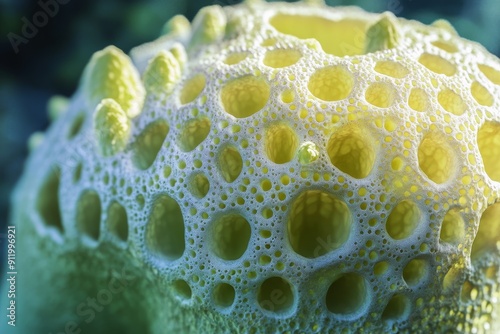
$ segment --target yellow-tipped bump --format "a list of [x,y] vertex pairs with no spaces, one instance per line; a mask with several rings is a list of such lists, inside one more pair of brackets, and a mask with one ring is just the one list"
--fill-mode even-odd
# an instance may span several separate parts
[[393,14],[389,12],[382,13],[382,18],[374,24],[368,29],[365,47],[365,53],[370,53],[390,49],[396,47],[400,39],[400,35],[397,18]]
[[142,107],[144,96],[144,89],[142,86],[139,75],[128,56],[124,54],[121,50],[113,46],[110,46],[100,51],[95,53],[86,68],[83,78],[83,89],[91,108],[93,108],[104,99],[113,99],[119,104],[128,117],[136,117],[140,112]]
[[32,152],[38,147],[42,144],[45,138],[45,134],[42,132],[38,131],[31,134],[28,139],[27,145],[30,152]]
[[444,19],[439,19],[435,21],[431,24],[431,25],[438,28],[443,29],[447,31],[453,35],[457,36],[459,35],[458,33],[453,26],[448,20]]
[[206,7],[201,9],[193,20],[193,29],[191,41],[191,45],[208,44],[216,41],[224,34],[226,26],[226,17],[221,7],[217,5]]
[[114,99],[104,99],[96,108],[93,120],[93,127],[100,153],[104,156],[111,156],[123,150],[128,142],[130,135],[130,121],[120,105]]
[[63,96],[59,95],[55,95],[49,99],[47,106],[48,115],[50,120],[54,121],[60,117],[67,109],[69,104],[69,99]]
[[185,16],[181,15],[174,15],[170,20],[166,22],[162,29],[161,34],[161,36],[169,35],[174,36],[181,36],[185,35],[189,32],[191,28],[190,23]]
[[183,45],[182,44],[177,42],[173,46],[170,50],[170,51],[175,58],[179,64],[181,69],[183,68],[188,59],[187,58],[187,54],[185,49]]
[[143,76],[144,85],[148,94],[161,94],[167,97],[172,92],[176,84],[180,79],[181,75],[181,71],[179,63],[172,53],[167,51],[161,51],[157,56],[150,61]]

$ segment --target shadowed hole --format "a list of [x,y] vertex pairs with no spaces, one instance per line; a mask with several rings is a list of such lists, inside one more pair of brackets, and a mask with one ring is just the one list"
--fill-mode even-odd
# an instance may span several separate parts
[[148,125],[137,138],[136,141],[133,145],[133,162],[138,168],[143,170],[149,168],[153,163],[169,131],[169,127],[166,121],[162,120],[158,120]]
[[286,280],[280,277],[271,277],[264,281],[259,288],[257,295],[257,300],[261,308],[267,311],[275,313],[285,313],[294,305],[294,295],[291,284]]
[[296,152],[298,145],[298,139],[296,133],[288,126],[284,124],[277,124],[267,128],[265,136],[265,147],[268,158],[273,162],[277,164],[281,164],[286,163],[292,160]]
[[185,249],[184,230],[184,221],[180,207],[176,201],[167,195],[162,195],[155,200],[146,230],[146,244],[153,253],[166,258],[171,261],[179,259],[182,255]]
[[309,79],[308,88],[312,95],[324,101],[336,101],[344,99],[350,95],[354,85],[354,77],[347,69],[342,66],[332,66],[317,70]]
[[354,273],[349,273],[341,276],[332,283],[329,288],[326,295],[326,304],[329,311],[335,314],[345,315],[354,313],[360,310],[365,305],[367,298],[367,288],[365,280],[362,276]]
[[220,171],[222,175],[226,182],[230,183],[236,180],[240,174],[242,170],[243,166],[243,161],[241,156],[237,149],[228,145],[227,147],[223,148],[219,156],[219,165]]
[[37,209],[46,226],[57,228],[61,233],[65,230],[62,224],[61,213],[59,203],[59,190],[61,173],[59,167],[52,167],[37,196]]
[[458,209],[450,209],[446,214],[443,220],[440,233],[440,240],[445,243],[458,244],[464,240],[465,234],[465,224],[461,214]]
[[410,201],[404,200],[394,207],[387,220],[386,225],[386,229],[390,237],[394,239],[399,240],[404,239],[410,236],[416,228],[420,222],[422,218],[422,214],[420,210],[417,205]]
[[494,254],[498,255],[499,244],[500,240],[500,203],[496,203],[488,207],[483,213],[480,220],[478,230],[472,245],[471,254],[471,259],[474,264],[483,254]]
[[183,152],[189,152],[195,149],[198,145],[202,143],[208,135],[210,131],[211,123],[209,119],[205,117],[201,118],[188,121],[183,128],[179,137],[179,146]]
[[294,251],[300,255],[309,258],[316,258],[338,248],[346,242],[349,236],[352,222],[351,214],[346,204],[342,201],[327,193],[316,190],[310,190],[303,193],[293,202],[290,215],[288,219],[288,239]]
[[422,259],[413,259],[407,264],[403,270],[403,278],[405,282],[406,282],[408,286],[414,286],[420,284],[426,277],[428,273],[428,264],[426,260]]
[[420,168],[430,180],[438,184],[441,184],[447,181],[454,175],[456,162],[453,150],[444,137],[435,133],[428,133],[422,140],[418,149],[418,160]]
[[176,297],[182,301],[184,301],[190,299],[192,295],[192,292],[190,287],[186,281],[182,280],[174,280],[172,284]]
[[99,240],[100,229],[101,207],[101,202],[99,197],[97,193],[91,190],[86,190],[80,197],[77,204],[76,215],[76,221],[77,229],[82,233],[95,240]]
[[410,305],[409,301],[407,297],[401,294],[395,294],[389,301],[382,314],[382,320],[402,320],[407,317],[409,313]]
[[251,229],[247,220],[243,217],[237,214],[229,214],[218,219],[213,225],[211,233],[212,233],[212,248],[214,253],[220,258],[226,260],[235,260],[241,257],[247,249],[251,234]]
[[213,299],[215,304],[220,307],[229,307],[234,303],[235,297],[235,289],[230,284],[224,283],[220,283],[214,288],[213,293]]
[[113,202],[109,207],[108,210],[106,223],[111,233],[118,237],[121,241],[126,241],[128,237],[128,220],[126,211],[124,207],[117,202]]
[[492,181],[500,182],[500,123],[492,122],[487,122],[478,130],[477,140],[478,146],[486,173]]

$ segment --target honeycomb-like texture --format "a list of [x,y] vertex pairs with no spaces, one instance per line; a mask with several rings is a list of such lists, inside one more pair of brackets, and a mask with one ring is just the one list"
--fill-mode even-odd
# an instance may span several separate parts
[[[383,14],[370,14],[356,8],[330,8],[318,3],[271,4],[251,1],[239,6],[203,8],[191,24],[178,15],[165,26],[166,35],[131,51],[131,58],[112,46],[95,54],[85,71],[80,89],[31,156],[13,201],[13,221],[19,226],[22,324],[28,331],[63,329],[70,321],[93,332],[168,333],[410,333],[499,332],[500,150],[500,61],[479,45],[460,38],[445,20],[429,26]],[[123,268],[135,277],[133,286],[125,279],[123,292],[105,295]],[[92,320],[86,311],[86,298],[96,296],[99,309]]]

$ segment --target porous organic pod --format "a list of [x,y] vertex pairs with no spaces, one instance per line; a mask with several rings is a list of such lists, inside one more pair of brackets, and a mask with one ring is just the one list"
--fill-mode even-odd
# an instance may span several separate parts
[[319,2],[273,3],[251,1],[235,6],[203,8],[191,24],[179,15],[169,22],[158,40],[132,49],[131,58],[112,46],[93,55],[77,92],[44,135],[33,136],[31,156],[13,197],[12,223],[17,225],[19,334],[82,329],[90,333],[360,333],[499,332],[500,150],[500,61],[479,45],[459,37],[449,23],[441,20],[432,26],[397,18],[390,13],[372,14],[357,8],[328,7]]

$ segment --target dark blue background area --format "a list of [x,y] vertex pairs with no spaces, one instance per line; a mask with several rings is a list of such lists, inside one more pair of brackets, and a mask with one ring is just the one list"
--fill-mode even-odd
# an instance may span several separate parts
[[[192,0],[182,1],[161,0],[97,1],[63,0],[68,4],[60,5],[56,14],[48,20],[26,44],[20,44],[18,52],[14,51],[9,36],[22,35],[23,17],[30,21],[43,9],[39,1],[15,0],[0,0],[0,176],[0,233],[4,233],[8,215],[9,197],[13,187],[23,170],[23,164],[28,152],[26,143],[29,135],[35,131],[44,131],[49,124],[46,109],[47,99],[56,94],[71,96],[76,89],[83,69],[92,54],[110,44],[115,45],[127,52],[134,46],[157,38],[165,21],[176,14],[183,14],[191,20],[200,7],[214,4],[228,5],[240,2],[235,0]],[[327,2],[331,5],[359,5],[369,11],[381,12],[387,10],[394,11],[397,15],[429,23],[438,18],[445,18],[452,22],[461,36],[481,42],[492,52],[498,55],[500,50],[500,36],[497,32],[500,13],[500,2],[496,0],[460,0],[454,1],[416,0],[337,0]],[[45,3],[57,0],[40,0]],[[0,246],[3,239],[0,234]]]

